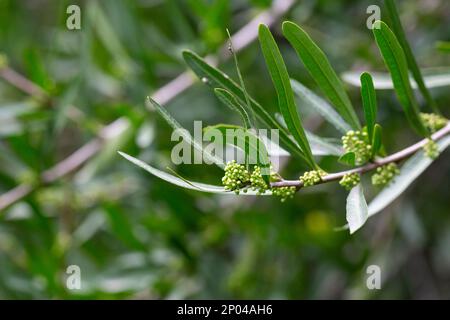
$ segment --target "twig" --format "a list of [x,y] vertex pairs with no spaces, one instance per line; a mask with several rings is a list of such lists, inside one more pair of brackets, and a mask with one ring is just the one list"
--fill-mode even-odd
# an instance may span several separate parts
[[[105,132],[114,132],[117,127],[121,127],[124,119],[120,118],[106,126],[100,132],[99,136],[90,141],[66,158],[51,168],[43,172],[41,176],[42,183],[51,183],[69,174],[77,169],[96,154],[102,147],[105,142],[108,138]],[[257,38],[257,25],[260,23],[271,25],[287,12],[294,3],[294,0],[276,0],[273,4],[271,8],[263,12],[254,18],[237,32],[232,38],[233,43],[236,51],[242,50]],[[190,87],[194,83],[194,79],[189,72],[185,72],[162,87],[153,94],[152,98],[162,104],[167,103]],[[45,91],[16,72],[8,67],[0,69],[0,76],[10,83],[26,93],[30,95],[45,95]],[[0,211],[19,201],[31,193],[37,186],[28,184],[22,184],[1,195],[0,196]],[[214,57],[209,57],[209,59],[215,61]],[[226,45],[220,50],[223,52]]]
[[[354,173],[358,173],[362,174],[375,169],[384,165],[391,163],[397,163],[409,157],[415,153],[419,150],[428,142],[428,137],[402,150],[384,158],[378,159],[374,162],[369,163],[365,165],[354,169],[328,174],[322,178],[318,184],[326,183],[338,180],[340,180],[344,175]],[[303,183],[299,180],[285,180],[271,183],[271,187],[279,187],[294,186],[298,189],[303,188]],[[450,133],[450,121],[445,127],[436,132],[432,135],[432,139],[436,141],[440,139]]]

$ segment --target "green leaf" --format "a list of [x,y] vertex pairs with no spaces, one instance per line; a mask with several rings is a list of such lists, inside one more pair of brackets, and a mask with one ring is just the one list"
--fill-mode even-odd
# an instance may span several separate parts
[[440,41],[439,40],[436,44],[436,49],[444,53],[450,53],[450,42]]
[[[373,216],[384,209],[404,192],[420,175],[423,172],[430,166],[433,161],[434,160],[425,155],[424,150],[420,150],[406,161],[400,169],[400,174],[372,200],[369,205],[369,216]],[[450,145],[450,136],[447,136],[436,142],[441,153]]]
[[305,31],[293,22],[283,22],[283,33],[294,48],[300,58],[303,62],[308,71],[324,94],[336,108],[339,113],[350,125],[353,129],[360,129],[360,124],[350,100],[344,88],[342,83],[336,74],[324,53],[314,42]]
[[220,88],[216,88],[215,87],[214,92],[219,99],[220,100],[227,106],[231,109],[239,113],[242,119],[244,127],[247,129],[251,128],[251,125],[248,113],[247,112],[244,107],[238,100],[235,95],[234,95],[229,91],[225,89]]
[[382,145],[381,136],[382,138],[382,128],[379,124],[375,124],[373,133],[373,137],[371,141],[372,149],[372,154],[371,158],[372,158],[377,154],[380,149]]
[[[224,88],[234,94],[241,104],[245,104],[245,95],[243,91],[230,77],[214,67],[210,65],[196,54],[190,51],[184,51],[183,56],[187,64],[202,81],[203,83],[207,84],[213,88]],[[278,129],[279,131],[280,142],[283,148],[284,148],[292,154],[304,159],[305,157],[296,143],[289,136],[289,134],[286,129],[279,125],[279,124],[260,104],[250,97],[249,97],[252,110],[267,129]]]
[[155,109],[171,127],[175,130],[179,130],[182,137],[183,137],[184,141],[190,144],[197,150],[202,153],[205,158],[210,162],[215,164],[223,169],[225,166],[223,160],[203,150],[203,146],[190,135],[187,130],[184,129],[166,110],[155,101],[149,97],[147,97],[146,105],[150,109]]
[[[118,153],[123,157],[129,161],[145,170],[151,174],[159,178],[177,186],[192,190],[205,192],[209,193],[226,194],[235,194],[225,190],[224,187],[196,182],[191,181],[187,182],[180,178],[155,168],[138,159],[127,154],[119,151]],[[256,195],[256,191],[253,191],[249,189],[246,193],[242,193],[242,195]],[[268,191],[262,195],[271,195],[271,191]]]
[[419,109],[409,81],[408,70],[406,58],[401,46],[394,34],[384,22],[380,21],[376,21],[374,25],[373,31],[377,44],[385,62],[390,72],[396,92],[408,120],[413,129],[420,135],[425,136],[429,136],[429,133],[423,124],[419,116]]
[[350,230],[350,234],[352,234],[362,227],[366,221],[368,217],[368,207],[364,195],[362,186],[360,183],[351,190],[347,198],[346,207],[346,219]]
[[[425,84],[429,88],[448,86],[450,85],[450,68],[446,67],[437,67],[433,68],[425,68],[421,71],[424,77]],[[374,85],[376,90],[387,90],[394,89],[394,87],[391,76],[387,73],[375,72],[371,72],[372,77]],[[342,74],[343,80],[349,84],[360,88],[360,72],[346,72]],[[410,84],[413,89],[419,89],[416,83],[412,77],[409,77]]]
[[341,145],[336,143],[333,139],[321,137],[314,134],[306,130],[305,132],[311,147],[313,155],[322,156],[327,155],[340,156],[344,153]]
[[435,113],[440,114],[440,112],[437,106],[424,82],[421,72],[418,65],[411,48],[407,39],[403,28],[401,22],[394,0],[385,0],[385,4],[391,21],[393,30],[405,54],[406,60],[410,70],[420,90],[428,105]]
[[299,82],[291,78],[291,83],[293,90],[296,95],[302,102],[302,106],[307,106],[316,111],[327,121],[331,124],[339,131],[344,134],[352,129],[342,118],[329,103],[304,86]]
[[347,152],[338,159],[339,162],[343,164],[350,165],[348,166],[354,167],[355,165],[355,153],[353,152]]
[[360,78],[361,84],[361,92],[363,109],[368,133],[369,141],[372,141],[373,137],[374,128],[376,120],[377,112],[377,104],[376,95],[371,75],[367,72],[362,73]]
[[267,66],[277,93],[280,111],[290,132],[301,148],[309,166],[313,169],[317,169],[317,166],[312,155],[311,149],[299,117],[294,99],[294,95],[291,87],[288,73],[281,54],[271,33],[267,26],[261,24],[259,27],[259,40]]
[[269,184],[270,170],[270,162],[267,150],[264,144],[256,135],[242,127],[233,125],[223,124],[218,124],[220,125],[211,126],[204,128],[204,132],[206,133],[211,130],[215,129],[220,131],[226,143],[232,145],[245,152],[246,159],[248,159],[250,165],[258,165],[261,169],[262,175],[265,181]]

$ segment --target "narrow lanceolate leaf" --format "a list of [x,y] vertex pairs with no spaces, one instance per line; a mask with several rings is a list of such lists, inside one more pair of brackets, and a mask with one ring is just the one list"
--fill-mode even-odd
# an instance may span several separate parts
[[351,234],[352,234],[363,226],[366,221],[368,217],[368,208],[363,192],[362,184],[358,184],[351,190],[347,198],[346,211],[346,217],[348,224],[349,229]]
[[283,22],[283,33],[294,48],[308,71],[311,75],[324,94],[336,108],[340,115],[349,123],[352,128],[356,129],[360,129],[360,124],[350,100],[344,88],[342,83],[333,69],[324,53],[309,36],[304,30],[294,23],[290,22]]
[[174,130],[178,130],[185,142],[193,146],[197,150],[202,153],[205,158],[210,162],[215,164],[223,169],[225,166],[223,160],[209,153],[204,151],[203,147],[200,142],[196,141],[189,133],[186,129],[185,129],[161,106],[155,101],[148,96],[146,103],[147,107],[156,110],[163,118]]
[[420,70],[411,48],[407,39],[397,10],[396,5],[394,0],[385,0],[385,4],[391,21],[393,30],[396,36],[404,51],[409,68],[420,90],[428,105],[434,112],[439,114],[439,110],[428,89],[425,84]]
[[[231,92],[238,99],[240,103],[244,105],[246,100],[244,91],[226,74],[214,67],[210,65],[203,59],[191,51],[183,51],[183,57],[188,65],[199,78],[204,83],[214,88],[224,88]],[[296,143],[289,136],[289,134],[285,128],[281,127],[277,121],[257,102],[249,96],[251,108],[266,129],[279,129],[279,136],[282,147],[292,154],[304,159],[305,157]]]
[[373,141],[373,135],[377,112],[377,106],[376,95],[371,75],[365,72],[361,74],[360,80],[361,82],[361,92],[363,109],[367,128],[368,133],[369,141]]
[[[369,205],[369,216],[373,216],[384,209],[402,194],[419,176],[423,172],[430,166],[433,161],[432,159],[425,155],[424,151],[420,150],[403,164],[400,170],[400,174],[396,176],[394,181],[387,186],[373,199]],[[441,153],[450,145],[450,135],[436,142]]]
[[260,25],[259,30],[259,40],[265,61],[277,93],[280,111],[290,132],[301,148],[306,158],[308,165],[315,170],[317,166],[312,155],[311,149],[299,117],[294,99],[294,95],[291,87],[288,73],[281,54],[271,33],[267,26],[263,25]]
[[245,155],[250,165],[258,165],[261,169],[262,175],[265,181],[269,184],[270,170],[270,162],[268,153],[264,144],[256,135],[242,127],[228,124],[218,124],[220,125],[210,126],[205,128],[204,131],[206,133],[212,130],[218,130],[223,138],[225,143],[233,146],[245,152]]
[[376,21],[373,30],[378,47],[389,70],[392,78],[395,90],[409,122],[412,127],[419,135],[428,136],[429,133],[423,124],[419,116],[419,110],[418,105],[413,93],[409,80],[408,71],[408,67],[405,55],[400,44],[394,34],[384,22],[380,21]]
[[352,129],[347,122],[342,119],[342,118],[329,103],[317,95],[312,91],[303,85],[299,82],[291,78],[291,84],[295,94],[300,100],[302,102],[301,106],[309,107],[320,114],[324,119],[335,127],[339,131],[344,134]]
[[[226,194],[230,194],[230,191],[225,191],[224,187],[196,182],[190,181],[186,181],[186,179],[178,177],[153,167],[142,161],[125,153],[119,151],[120,155],[129,161],[145,170],[151,174],[165,181],[180,187],[193,190],[211,193]],[[248,190],[248,193],[243,193],[243,195],[256,195],[256,191]],[[267,191],[262,195],[271,195],[271,191]]]
[[[436,67],[434,68],[425,68],[421,70],[422,74],[423,74],[425,83],[428,88],[432,88],[450,86],[450,68],[446,67]],[[389,90],[394,89],[392,79],[389,73],[375,72],[371,72],[372,77],[374,84],[376,90]],[[360,86],[360,73],[351,71],[341,74],[344,81],[351,85],[358,87]],[[412,89],[418,89],[418,87],[414,79],[415,78],[410,77],[409,79]]]
[[227,106],[231,109],[239,113],[242,119],[245,129],[247,129],[251,128],[251,125],[248,113],[247,112],[243,105],[239,102],[235,95],[234,95],[229,91],[225,89],[219,88],[215,88],[214,91],[217,97]]
[[382,145],[382,138],[381,140],[382,134],[382,128],[379,124],[375,124],[373,134],[373,136],[371,140],[372,149],[372,153],[371,158],[372,158],[377,154],[380,149]]

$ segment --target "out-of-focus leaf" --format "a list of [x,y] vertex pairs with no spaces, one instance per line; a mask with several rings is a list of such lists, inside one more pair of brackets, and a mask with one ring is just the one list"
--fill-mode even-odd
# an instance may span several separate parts
[[339,113],[352,128],[356,129],[360,129],[360,124],[350,100],[341,81],[331,66],[326,56],[323,52],[303,29],[294,23],[288,21],[283,23],[283,33],[295,50],[309,72],[324,94],[337,109]]
[[[184,51],[183,56],[186,62],[202,82],[214,88],[224,88],[234,94],[241,104],[245,104],[245,96],[243,91],[230,77],[211,65],[194,53],[190,51]],[[260,104],[250,97],[251,108],[258,118],[263,124],[266,129],[278,129],[279,131],[280,142],[283,148],[284,148],[292,154],[304,159],[304,155],[293,140],[289,136],[289,134],[286,129],[281,126]]]
[[396,5],[394,0],[385,0],[385,4],[392,23],[392,27],[395,34],[404,51],[409,68],[420,90],[428,105],[434,112],[439,114],[440,112],[428,89],[425,84],[420,70],[411,48],[404,32],[399,15],[397,11]]
[[342,118],[329,103],[317,95],[299,82],[291,78],[291,84],[295,94],[300,99],[303,104],[301,104],[302,106],[309,107],[320,114],[323,118],[331,124],[338,130],[342,133],[348,132],[351,128]]
[[376,120],[377,112],[377,104],[376,95],[371,75],[365,72],[361,74],[360,80],[361,82],[361,92],[363,109],[368,133],[369,141],[373,141],[374,128]]
[[394,34],[384,22],[380,21],[376,21],[373,30],[374,36],[380,51],[387,66],[390,72],[398,98],[404,110],[406,116],[411,126],[419,135],[428,136],[429,132],[424,126],[419,116],[419,108],[409,81],[408,66],[405,55],[401,46]]
[[[381,211],[385,208],[404,192],[415,180],[433,161],[432,159],[425,155],[424,151],[420,150],[405,162],[401,168],[399,175],[395,177],[394,181],[384,188],[369,204],[369,216],[372,216]],[[450,144],[450,136],[446,136],[437,142],[440,152],[443,152]]]
[[[425,84],[429,88],[448,86],[450,85],[450,68],[444,67],[438,67],[434,68],[425,68],[421,71],[424,77]],[[371,72],[374,84],[375,90],[389,90],[394,89],[394,85],[391,78],[390,74],[386,73],[376,72]],[[342,74],[342,79],[349,84],[358,87],[361,85],[359,77],[361,73],[349,71]],[[418,89],[417,83],[415,81],[412,77],[409,77],[410,84],[413,89]]]
[[450,53],[450,42],[440,41],[439,40],[436,44],[436,48],[440,51],[444,53]]
[[311,132],[306,130],[305,132],[308,140],[310,144],[313,155],[318,156],[323,156],[327,155],[340,156],[344,153],[341,145],[330,141],[326,138],[321,137],[316,135]]
[[363,226],[366,221],[368,217],[368,207],[363,193],[363,189],[360,183],[351,190],[347,198],[346,209],[346,218],[348,223],[350,234],[352,234]]
[[291,87],[288,73],[281,54],[271,33],[267,26],[261,24],[259,27],[259,39],[261,47],[266,63],[268,69],[277,92],[279,108],[282,115],[290,132],[299,145],[306,159],[307,163],[312,169],[316,169],[317,165],[312,155],[311,149],[301,122],[294,99],[294,95]]
[[[344,153],[341,143],[339,139],[329,138],[325,137],[321,137],[307,130],[305,130],[306,135],[308,140],[311,147],[312,154],[315,156],[324,156],[329,155],[340,156]],[[276,112],[275,116],[277,120],[282,126],[286,127],[286,124],[281,114]],[[286,151],[282,150],[280,154],[285,156],[290,154]],[[270,155],[273,155],[271,151],[272,150],[268,150]]]
[[[145,170],[155,176],[170,183],[187,189],[205,192],[209,193],[228,194],[235,194],[225,190],[224,187],[196,182],[191,181],[187,182],[180,178],[155,168],[138,159],[127,154],[119,151],[120,155],[129,161]],[[248,193],[243,193],[240,195],[256,195],[256,191],[248,190]],[[271,195],[271,192],[267,192],[262,195]]]

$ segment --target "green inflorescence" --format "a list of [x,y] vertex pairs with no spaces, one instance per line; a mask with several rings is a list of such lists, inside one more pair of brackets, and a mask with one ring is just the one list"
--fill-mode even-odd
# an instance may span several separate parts
[[[296,191],[296,187],[276,187],[272,188],[263,180],[262,173],[260,166],[254,166],[253,170],[251,173],[246,169],[244,165],[236,163],[233,159],[232,161],[228,162],[225,168],[225,174],[222,180],[225,190],[232,191],[239,195],[241,190],[245,193],[250,189],[257,192],[257,196],[263,194],[270,189],[273,195],[279,197],[282,202],[286,201],[288,198],[292,198]],[[279,181],[281,178],[278,173],[272,172],[270,176],[270,181]]]
[[318,183],[322,180],[322,177],[326,175],[326,171],[325,173],[323,170],[312,170],[314,171],[309,171],[305,172],[302,176],[299,177],[299,179],[303,184],[305,187],[314,185]]
[[224,190],[233,191],[237,194],[239,194],[241,188],[245,187],[250,181],[250,175],[248,171],[244,165],[238,164],[235,160],[231,160],[233,161],[228,162],[224,169],[225,173],[222,179],[222,183],[226,189]]
[[438,146],[434,140],[429,139],[427,143],[423,146],[423,149],[425,153],[428,157],[432,159],[436,159],[439,155],[439,150]]
[[368,136],[367,129],[365,128],[360,131],[356,131],[352,130],[348,131],[342,138],[343,147],[346,153],[351,152],[355,153],[355,164],[360,165],[366,163],[371,158],[372,148],[368,141]]
[[294,195],[296,191],[296,187],[292,186],[288,186],[284,187],[280,187],[272,188],[272,194],[275,196],[280,197],[281,202],[285,202],[287,198],[293,198]]
[[394,177],[400,173],[400,171],[398,167],[395,163],[389,163],[389,164],[379,167],[376,169],[376,173],[373,174],[371,178],[372,178],[372,184],[376,186],[382,186],[386,185],[390,183]]
[[441,129],[446,125],[448,121],[449,120],[444,117],[433,113],[420,113],[420,116],[426,128],[427,128],[433,133]]
[[360,175],[357,173],[348,173],[350,174],[345,174],[341,180],[340,179],[339,184],[345,188],[346,190],[350,190],[357,185],[360,181]]
[[254,169],[250,176],[250,182],[252,190],[257,191],[258,196],[259,195],[264,193],[270,188],[264,180],[261,173],[261,168],[258,166],[254,166]]

